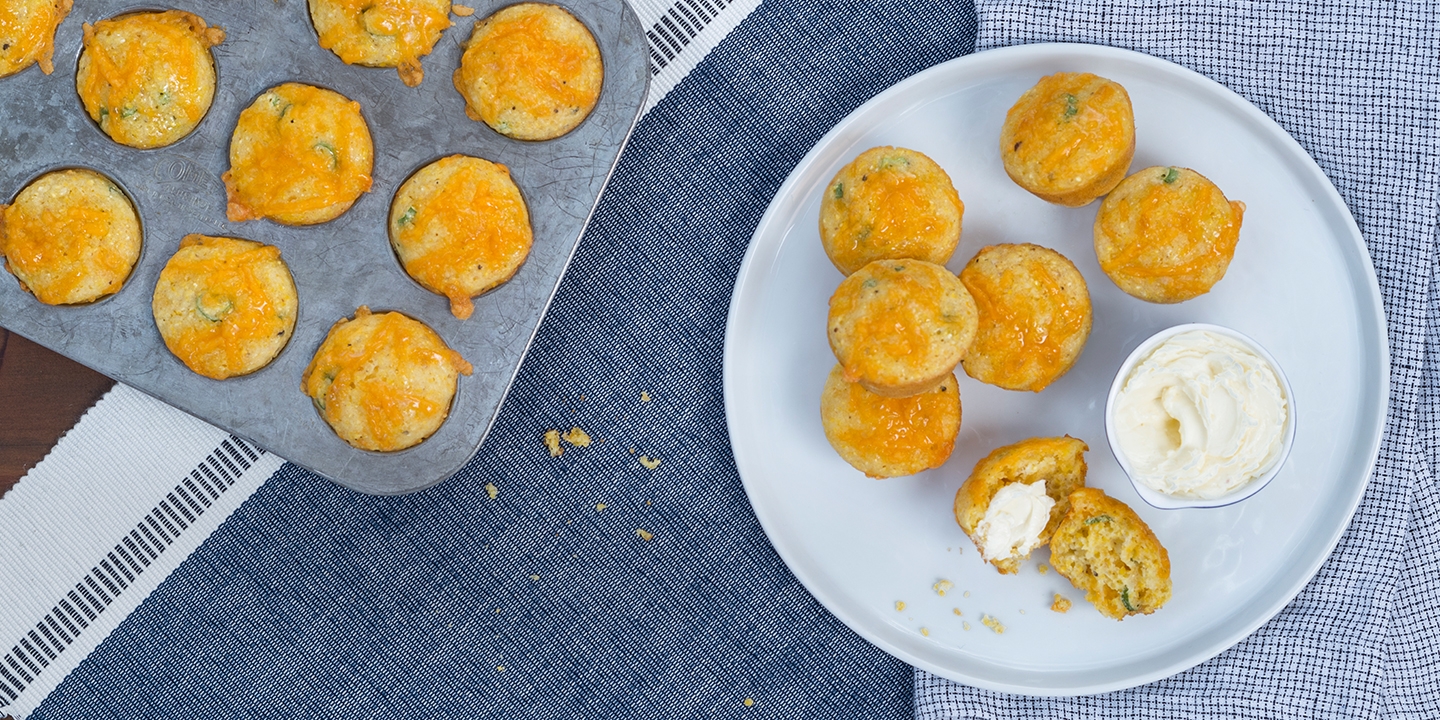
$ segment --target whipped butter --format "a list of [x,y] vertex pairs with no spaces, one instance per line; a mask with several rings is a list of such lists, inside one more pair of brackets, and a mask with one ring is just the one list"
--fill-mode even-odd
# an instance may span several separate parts
[[985,514],[976,527],[981,553],[988,560],[1027,556],[1039,543],[1039,536],[1047,524],[1055,501],[1046,494],[1044,480],[1027,484],[1016,482],[1003,486],[991,499]]
[[1182,498],[1213,499],[1228,494],[1269,471],[1280,458],[1290,407],[1275,371],[1266,360],[1240,341],[1205,330],[1190,330],[1168,338],[1133,367],[1115,401],[1112,418],[1113,433],[1130,466],[1134,479],[1158,492]]

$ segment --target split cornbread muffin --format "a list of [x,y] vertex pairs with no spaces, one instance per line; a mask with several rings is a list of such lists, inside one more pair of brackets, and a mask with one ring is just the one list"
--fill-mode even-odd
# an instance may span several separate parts
[[47,173],[26,186],[9,206],[0,206],[0,255],[22,286],[42,302],[54,305],[88,303],[120,290],[141,254],[142,232],[139,218],[131,201],[117,185],[103,175],[89,169],[67,169]]
[[1044,77],[1022,95],[1007,113],[1000,135],[1000,152],[1005,171],[1018,185],[1046,201],[1072,207],[1085,205],[1114,188],[1126,174],[1135,151],[1135,132],[1133,111],[1128,94],[1119,83],[1088,73],[1061,73]]
[[277,247],[241,239],[192,234],[185,237],[162,269],[152,299],[152,314],[166,347],[192,371],[216,380],[255,372],[272,361],[288,343],[296,322],[298,302],[294,281]]
[[1080,488],[1070,495],[1070,509],[1050,539],[1051,565],[1076,587],[1086,592],[1086,598],[1105,616],[1120,620],[1130,615],[1153,613],[1170,599],[1172,591],[1168,553],[1145,522],[1128,506],[1095,488]]
[[453,25],[449,19],[451,0],[309,0],[309,11],[321,47],[332,51],[345,63],[373,67],[394,67],[406,86],[417,87],[424,78],[420,58],[430,53],[445,29]]
[[241,113],[232,136],[229,154],[230,168],[222,177],[227,191],[227,218],[232,221],[266,218],[289,225],[308,225],[326,222],[342,215],[372,184],[373,143],[358,103],[330,90],[297,83],[286,83],[267,90]]
[[603,78],[603,64],[597,44],[586,26],[560,6],[538,3],[522,3],[507,7],[476,23],[458,69],[453,74],[454,85],[466,101],[466,114],[504,135],[521,140],[548,140],[568,133],[589,115],[598,100]]
[[962,361],[966,373],[977,380],[1006,389],[1039,392],[1070,370],[1080,355],[1091,331],[1092,313],[1088,290],[1082,275],[1070,261],[1055,250],[1027,243],[988,246],[979,251],[960,272],[960,279],[975,300],[979,315],[976,339]]
[[943,265],[952,256],[961,235],[964,206],[948,175],[937,163],[918,151],[886,146],[866,150],[836,174],[822,196],[819,225],[822,244],[830,260],[846,276],[875,260],[913,258]]
[[163,12],[138,12],[84,25],[84,45],[78,61],[76,89],[88,114],[108,136],[120,144],[143,149],[171,145],[192,131],[209,111],[217,84],[214,60],[210,48],[224,41],[225,33],[192,13],[171,9]]
[[975,302],[958,278],[942,266],[920,260],[874,260],[841,282],[829,301],[828,334],[830,345],[841,365],[845,381],[859,383],[869,391],[887,397],[902,397],[926,392],[953,375],[954,367],[965,355],[976,334],[977,314]]
[[902,398],[883,397],[870,392],[858,384],[844,381],[842,368],[837,365],[829,374],[821,399],[821,420],[827,439],[842,459],[871,478],[885,478],[911,475],[944,464],[951,454],[961,422],[961,406],[958,383],[953,375],[929,391]]
[[532,231],[526,204],[505,166],[474,157],[454,154],[424,167],[402,185],[393,201],[389,219],[390,241],[406,272],[428,290],[448,297],[454,316],[466,319],[473,313],[473,298],[509,280],[526,260],[532,244]]
[[1089,447],[1081,440],[1064,436],[1032,438],[994,450],[978,463],[956,494],[953,509],[957,524],[975,543],[983,558],[1003,574],[1015,574],[1032,551],[1047,544],[1069,510],[1071,493],[1085,485],[1087,466],[1083,456]]
[[1235,252],[1245,207],[1242,202],[1229,201],[1215,184],[1196,171],[1177,167],[1151,167],[1127,177],[1101,204],[1093,226],[1094,244],[1101,269],[1123,290],[1134,297],[1157,303],[1176,303],[1207,293],[1224,275]]
[[378,451],[396,451],[414,446],[432,435],[447,417],[460,374],[470,375],[473,367],[426,325],[398,312],[372,313],[362,305],[353,319],[341,319],[329,331],[302,376],[302,389],[338,436],[356,448]]
[[39,64],[41,71],[47,75],[53,72],[54,35],[58,27],[72,8],[72,0],[4,0],[0,5],[0,78],[17,73],[33,64]]

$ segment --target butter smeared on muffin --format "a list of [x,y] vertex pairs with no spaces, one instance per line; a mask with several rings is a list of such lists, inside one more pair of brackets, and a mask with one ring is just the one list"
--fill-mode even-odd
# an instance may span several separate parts
[[1034,550],[1047,544],[1069,510],[1071,492],[1084,486],[1087,469],[1083,454],[1089,448],[1084,442],[1068,436],[1032,438],[996,449],[979,462],[957,492],[953,509],[957,524],[975,543],[983,558],[1003,574],[1014,574]]

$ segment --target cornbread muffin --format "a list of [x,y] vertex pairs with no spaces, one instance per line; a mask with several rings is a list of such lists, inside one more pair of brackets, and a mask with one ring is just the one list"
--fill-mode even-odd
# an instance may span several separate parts
[[532,244],[532,231],[526,204],[505,166],[474,157],[452,155],[425,166],[401,186],[395,197],[389,217],[390,240],[407,273],[424,287],[450,299],[452,315],[465,320],[473,311],[472,299],[510,279],[526,259]]
[[1151,614],[1169,600],[1172,591],[1168,553],[1144,521],[1126,505],[1095,488],[1081,488],[1070,495],[1070,509],[1050,540],[1052,565],[1077,588],[1086,591],[1086,598],[1104,615],[1119,620],[1137,613]]
[[76,77],[77,91],[88,114],[108,136],[120,144],[143,149],[170,145],[191,132],[208,112],[214,96],[216,80],[214,60],[210,48],[224,41],[224,30],[208,26],[202,18],[184,11],[172,10],[161,12],[138,12],[84,25],[84,40]]
[[962,361],[966,374],[980,381],[1010,390],[1040,391],[1071,369],[1086,344],[1092,323],[1091,303],[1085,281],[1072,262],[1058,252],[1031,243],[987,246],[966,264],[959,277],[975,301],[979,315],[976,339]]
[[186,236],[160,273],[152,299],[152,312],[158,329],[168,349],[191,370],[206,377],[219,380],[256,371],[271,362],[287,344],[295,327],[298,303],[295,284],[278,248],[247,240],[194,234]]
[[321,47],[333,51],[344,63],[375,67],[394,67],[406,86],[417,87],[424,78],[420,58],[430,53],[444,30],[452,25],[449,18],[451,0],[308,0],[309,11]]
[[72,0],[6,0],[0,3],[0,77],[12,75],[38,62],[43,74],[53,73],[53,62],[54,38],[56,30],[72,8]]
[[843,281],[830,299],[828,321],[830,346],[843,368],[844,379],[885,397],[905,397],[930,390],[952,374],[955,366],[964,356],[976,335],[977,313],[975,302],[956,276],[941,266],[921,260],[883,260],[870,263]]
[[914,150],[884,146],[865,151],[835,175],[822,197],[819,219],[821,240],[828,257],[843,274],[848,275],[874,260],[912,258],[943,265],[953,254],[961,233],[964,206],[945,171],[928,157]]
[[875,395],[857,384],[844,381],[842,368],[838,364],[830,372],[821,397],[821,418],[826,437],[839,455],[852,466],[874,479],[910,475],[942,465],[950,456],[961,422],[961,406],[958,383],[952,374],[932,390],[905,398],[892,398]]
[[230,169],[222,176],[227,190],[227,218],[233,222],[264,218],[291,225],[307,225],[327,222],[344,213],[372,185],[373,144],[359,104],[333,91],[297,83],[286,83],[267,90],[239,115],[229,151]]
[[1045,77],[1023,94],[1007,114],[1000,135],[1001,158],[1007,174],[1023,188],[1046,201],[1072,207],[1085,205],[1114,188],[1127,172],[1136,147],[1133,110],[1126,90],[1116,82],[1088,73],[1059,73]]
[[[1082,441],[1068,436],[1032,438],[996,449],[979,462],[957,492],[953,509],[957,524],[975,543],[983,558],[1003,574],[1015,574],[1030,552],[1048,543],[1070,508],[1070,493],[1084,486],[1087,470],[1084,454],[1090,448]],[[988,512],[998,493],[1007,486],[1014,484],[1030,486],[1038,482],[1044,485],[1040,489],[1051,503],[1047,516],[1037,518],[1038,534],[1018,546],[1005,541],[999,552],[986,553],[988,534],[994,530],[997,517],[986,523]]]
[[86,303],[119,291],[141,254],[142,232],[137,212],[128,197],[111,180],[93,170],[69,169],[47,173],[26,186],[9,206],[0,205],[0,253],[8,270],[41,302],[54,305]]
[[1102,202],[1093,226],[1095,248],[1102,270],[1126,293],[1149,302],[1176,303],[1205,294],[1224,276],[1235,250],[1245,207],[1243,203],[1229,201],[1215,184],[1191,169],[1174,167],[1151,167],[1129,176]]
[[598,47],[589,30],[571,14],[558,6],[538,3],[522,3],[505,8],[476,23],[459,67],[453,75],[454,85],[467,102],[466,113],[472,119],[482,121],[501,134],[520,140],[547,140],[567,134],[586,118],[597,102],[602,85],[603,67]]
[[395,451],[414,446],[433,434],[446,418],[457,386],[458,374],[470,375],[473,367],[426,325],[397,312],[374,314],[361,305],[353,319],[341,319],[330,330],[303,374],[301,387],[323,417],[343,440],[355,447],[374,451]]

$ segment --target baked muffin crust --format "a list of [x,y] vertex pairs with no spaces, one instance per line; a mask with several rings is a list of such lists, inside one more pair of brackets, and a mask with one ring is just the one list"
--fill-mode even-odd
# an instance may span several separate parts
[[67,169],[46,173],[25,187],[10,206],[0,206],[0,252],[7,268],[39,301],[54,305],[88,303],[118,291],[130,274],[142,250],[142,232],[139,218],[131,201],[112,180],[89,169]]
[[466,114],[504,135],[521,140],[548,140],[569,133],[587,117],[598,101],[603,79],[603,65],[598,46],[589,30],[577,18],[558,6],[539,3],[522,3],[505,8],[476,23],[452,82],[466,101]]
[[230,143],[230,169],[222,176],[227,190],[227,218],[235,222],[265,217],[287,225],[307,225],[327,222],[344,213],[372,184],[373,143],[358,103],[330,90],[297,83],[285,83],[264,92],[240,114]]
[[474,157],[455,154],[425,166],[402,185],[393,201],[389,219],[390,241],[407,273],[424,287],[450,299],[452,315],[465,320],[473,311],[473,298],[511,279],[529,255],[533,237],[526,204],[505,166]]
[[120,144],[145,149],[171,145],[191,132],[207,114],[214,96],[216,79],[214,60],[210,48],[224,41],[225,33],[192,13],[176,10],[157,12],[138,12],[84,25],[84,45],[77,64],[76,89],[88,114],[108,136]]

